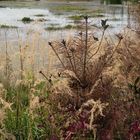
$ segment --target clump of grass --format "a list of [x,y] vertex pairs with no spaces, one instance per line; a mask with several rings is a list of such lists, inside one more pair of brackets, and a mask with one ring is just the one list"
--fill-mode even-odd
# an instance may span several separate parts
[[83,27],[76,25],[69,25],[71,24],[64,26],[64,29],[81,29]]
[[69,16],[68,18],[74,20],[82,20],[83,18],[83,16],[81,15],[71,15],[73,16]]
[[53,26],[51,26],[46,28],[46,30],[53,31],[57,30],[70,29],[80,29],[81,27],[77,25],[73,25],[69,24],[63,27]]
[[0,83],[0,127],[1,125],[0,130],[0,139],[4,139],[3,140],[7,139],[11,139],[9,136],[15,137],[11,134],[8,136],[7,129],[6,131],[5,125],[5,121],[7,118],[7,112],[12,112],[12,103],[9,102],[9,100],[8,102],[6,98],[7,92],[3,85]]
[[68,12],[75,11],[85,11],[86,9],[87,8],[77,6],[69,5],[66,5],[62,6],[58,6],[53,8],[53,10],[64,11]]
[[104,15],[102,14],[92,14],[88,16],[92,18],[100,17],[104,17]]
[[64,29],[61,27],[57,27],[51,26],[44,29],[51,31],[52,31]]
[[[83,15],[71,15],[73,16],[69,16],[68,18],[75,21],[78,21],[83,19]],[[90,14],[89,17],[91,18],[100,17],[104,17],[104,15],[102,14]]]
[[34,16],[38,17],[44,17],[46,15],[40,14],[38,14]]
[[29,17],[23,17],[21,21],[24,23],[29,23],[33,21],[35,21]]
[[16,26],[6,25],[2,24],[4,25],[0,25],[0,28],[3,28],[6,29],[4,28],[9,29],[11,28],[11,29],[15,28],[19,28]]

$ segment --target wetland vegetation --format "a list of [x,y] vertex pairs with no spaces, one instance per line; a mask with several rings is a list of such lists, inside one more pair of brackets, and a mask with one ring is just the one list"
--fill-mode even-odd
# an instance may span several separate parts
[[[121,3],[123,1],[107,0],[108,5],[95,1],[15,1],[0,1],[0,140],[140,140],[140,48],[140,14],[140,5],[137,3],[128,2],[129,6]],[[109,3],[117,4],[111,6]]]

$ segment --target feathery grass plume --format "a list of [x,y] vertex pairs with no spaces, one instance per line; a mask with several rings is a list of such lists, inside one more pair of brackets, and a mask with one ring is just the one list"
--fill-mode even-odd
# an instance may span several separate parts
[[85,104],[84,102],[79,110],[79,113],[81,113],[83,109],[88,107],[91,109],[85,111],[89,111],[90,115],[89,120],[90,121],[88,125],[89,129],[93,131],[94,136],[94,140],[96,140],[96,134],[97,136],[96,132],[97,132],[96,128],[96,124],[94,124],[94,122],[97,118],[98,117],[100,116],[98,115],[105,116],[103,115],[103,111],[106,107],[107,105],[108,107],[108,103],[101,103],[101,101],[99,100],[95,101],[92,99],[88,100]]
[[33,96],[35,95],[31,94],[30,101],[29,109],[30,111],[30,115],[34,116],[33,115],[33,111],[37,108],[38,108],[39,104],[39,97],[37,96]]
[[5,118],[6,118],[6,114],[4,109],[1,109],[0,112],[0,124],[2,125]]

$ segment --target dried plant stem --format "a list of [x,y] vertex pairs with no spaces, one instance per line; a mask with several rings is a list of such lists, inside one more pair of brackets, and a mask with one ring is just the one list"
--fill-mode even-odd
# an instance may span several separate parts
[[64,47],[66,51],[69,61],[73,71],[76,72],[74,69],[73,63],[72,62],[71,57],[69,53],[66,45]]
[[127,23],[128,21],[128,25],[127,25],[130,29],[131,27],[131,23],[130,10],[130,4],[128,3],[127,13],[128,15],[127,21],[128,19]]
[[21,45],[19,45],[20,57],[20,63],[21,73],[21,77],[20,75],[22,81],[23,78],[23,73],[24,69],[23,62],[22,52]]
[[50,44],[51,47],[57,57],[62,65],[65,70],[66,68],[63,62],[56,51],[52,44]]
[[74,65],[74,70],[76,73],[77,68],[76,70],[76,63],[74,53],[72,51],[72,57]]
[[41,71],[39,71],[40,74],[52,85],[51,79],[50,79]]
[[[28,109],[28,133],[27,140],[33,140],[32,126],[32,125],[34,122],[33,114],[32,105],[31,105],[33,101],[32,97],[33,93],[31,92],[29,92],[28,97],[29,106]],[[31,86],[30,87],[31,89]]]
[[[20,57],[20,75],[21,81],[23,78],[23,73],[24,69],[23,62],[23,57],[21,45],[19,43],[19,47]],[[21,41],[18,39],[20,39],[18,30],[17,29],[18,40]]]
[[[79,77],[76,70],[76,63],[75,63],[75,57],[74,57],[74,53],[72,52],[72,58],[68,50],[68,48],[67,45],[64,43],[64,48],[65,48],[72,70],[74,72],[79,81],[80,81]],[[74,61],[72,62],[72,60]],[[74,64],[73,64],[74,63]]]
[[121,43],[122,39],[119,39],[119,41],[114,50],[112,53],[112,54],[109,58],[109,60],[112,59],[113,56],[117,49]]
[[[104,61],[102,69],[102,72],[104,68],[107,63],[111,60],[113,56],[120,44],[122,39],[119,39],[119,41],[111,55],[108,59],[108,61]],[[89,94],[88,95],[88,96],[92,94],[96,86],[94,85],[93,85]],[[100,81],[101,80],[103,79],[99,79],[96,84],[98,84]],[[101,72],[101,74],[102,74],[102,73]]]
[[101,47],[102,42],[104,38],[105,30],[103,30],[102,36],[99,44],[97,49],[93,55],[92,53],[92,57],[91,55],[89,59],[90,61],[93,57],[94,56],[97,54]]
[[6,63],[5,67],[6,69],[5,70],[6,78],[8,78],[8,48],[7,35],[7,31],[5,29],[5,65]]
[[[16,136],[16,140],[20,140],[19,127],[19,118],[20,114],[19,116],[20,112],[19,114],[20,108],[20,96],[19,92],[17,92],[16,97],[16,129],[17,131]],[[20,86],[20,88],[21,88],[21,87]]]
[[84,56],[83,69],[83,80],[85,83],[86,79],[86,67],[87,59],[88,45],[88,16],[85,16],[86,27],[86,31],[85,42],[84,52]]

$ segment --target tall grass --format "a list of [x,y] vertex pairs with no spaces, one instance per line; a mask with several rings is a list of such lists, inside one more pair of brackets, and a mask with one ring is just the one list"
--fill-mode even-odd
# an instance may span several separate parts
[[131,17],[133,21],[132,23],[130,18],[130,28],[139,34],[140,34],[140,18],[139,14],[136,14],[140,12],[140,4],[139,3],[134,5],[129,8],[129,14],[130,16],[128,17]]

